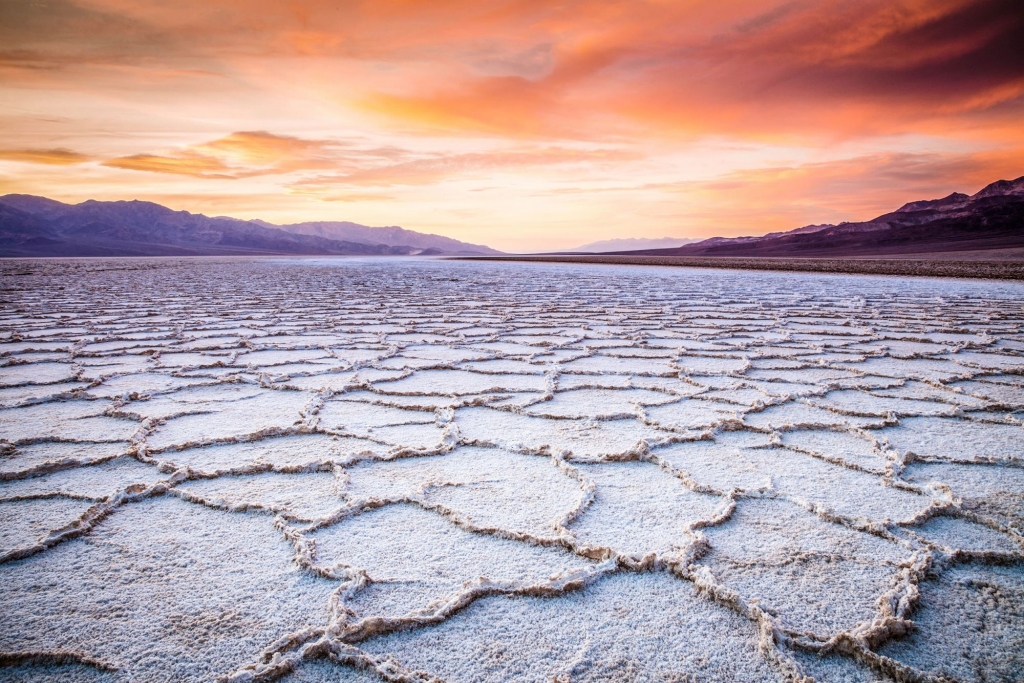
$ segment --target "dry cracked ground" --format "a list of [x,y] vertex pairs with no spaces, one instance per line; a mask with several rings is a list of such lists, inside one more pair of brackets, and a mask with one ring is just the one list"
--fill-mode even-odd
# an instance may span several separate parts
[[16,681],[637,681],[1012,681],[1024,668],[1024,284],[571,265],[293,259],[0,261],[0,679]]

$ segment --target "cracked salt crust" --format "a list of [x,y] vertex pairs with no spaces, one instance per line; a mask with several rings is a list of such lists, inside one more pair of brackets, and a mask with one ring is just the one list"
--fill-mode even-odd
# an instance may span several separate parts
[[900,561],[908,558],[910,552],[889,541],[824,521],[782,501],[757,500],[740,507],[729,527],[707,529],[713,549],[703,561],[721,583],[751,598],[757,598],[787,625],[799,631],[812,631],[827,636],[871,619],[875,614],[877,598],[887,589]]
[[[1024,426],[1017,424],[995,424],[957,419],[917,417],[904,420],[895,426],[877,431],[878,436],[886,439],[893,448],[914,453],[918,456],[935,456],[955,460],[984,460],[990,458],[1024,458],[1024,451],[1020,448],[1024,440]],[[984,417],[985,413],[979,413],[978,417]],[[991,415],[997,419],[999,415]]]
[[486,598],[435,629],[396,634],[366,646],[373,653],[391,652],[409,668],[435,672],[441,680],[472,681],[542,680],[591,682],[612,680],[637,681],[743,680],[758,683],[784,680],[758,656],[755,626],[726,610],[708,610],[706,601],[691,586],[661,574],[619,574],[582,591],[557,598]]
[[[120,669],[111,676],[114,680],[208,680],[253,658],[278,634],[326,621],[325,606],[333,587],[331,582],[295,571],[290,561],[291,549],[267,518],[223,512],[169,498],[156,498],[125,506],[81,541],[62,544],[33,558],[5,566],[5,627],[0,634],[0,648],[6,652],[37,650],[82,652]],[[45,602],[34,599],[41,592],[47,596]]]
[[[6,680],[507,681],[1005,681],[1021,671],[1024,474],[1024,292],[1019,284],[581,266],[313,259],[163,259],[156,261],[48,261],[9,281],[0,323],[0,677]],[[0,277],[25,266],[7,261]]]
[[0,386],[14,386],[40,384],[54,384],[67,381],[75,378],[77,374],[73,366],[67,363],[41,362],[32,364],[16,365],[7,365],[0,367]]

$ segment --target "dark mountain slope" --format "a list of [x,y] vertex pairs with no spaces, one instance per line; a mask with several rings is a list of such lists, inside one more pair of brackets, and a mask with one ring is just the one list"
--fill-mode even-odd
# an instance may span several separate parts
[[[101,256],[293,254],[330,255],[400,255],[434,253],[457,253],[437,248],[426,249],[413,245],[339,239],[315,234],[300,234],[260,221],[246,221],[223,217],[214,218],[185,211],[176,211],[152,202],[136,201],[103,202],[90,200],[74,206],[31,195],[7,195],[0,198],[0,256]],[[462,253],[484,253],[455,240],[449,240]],[[377,229],[349,224],[372,234]],[[404,231],[414,236],[422,234]]]
[[956,193],[941,199],[910,202],[899,209],[866,222],[821,226],[810,226],[785,233],[774,233],[761,237],[715,238],[677,248],[616,253],[635,255],[685,256],[782,257],[816,257],[839,258],[857,256],[877,256],[919,253],[935,253],[1016,247],[1024,247],[1024,177],[1011,181],[1000,181],[991,184],[972,196]]

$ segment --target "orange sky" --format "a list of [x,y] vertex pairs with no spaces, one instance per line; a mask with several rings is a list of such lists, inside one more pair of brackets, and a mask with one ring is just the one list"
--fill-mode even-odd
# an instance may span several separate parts
[[144,198],[179,209],[275,221],[340,220],[434,232],[507,250],[557,249],[606,238],[759,234],[814,223],[867,219],[910,200],[976,191],[992,180],[1024,176],[1024,4],[1018,0],[929,0],[651,1],[550,0],[6,0],[0,3],[0,191],[39,194],[67,201]]

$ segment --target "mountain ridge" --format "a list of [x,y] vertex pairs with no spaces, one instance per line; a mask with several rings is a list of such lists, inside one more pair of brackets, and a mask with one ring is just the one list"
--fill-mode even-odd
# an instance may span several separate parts
[[89,200],[76,204],[68,204],[36,195],[10,194],[0,197],[0,256],[32,257],[45,256],[155,256],[178,255],[478,255],[502,253],[485,246],[470,244],[442,236],[419,233],[394,226],[378,228],[347,222],[325,222],[277,225],[261,220],[246,220],[223,216],[214,217],[171,209],[157,203],[137,200],[105,201]]
[[715,237],[675,248],[601,252],[608,255],[651,256],[695,256],[835,258],[945,252],[1024,247],[1024,176],[1013,180],[1000,180],[989,184],[973,195],[953,193],[941,199],[911,201],[895,210],[867,221],[807,226],[790,231],[731,238]]

